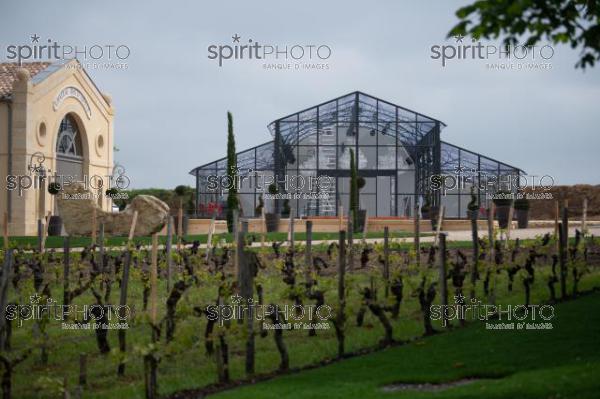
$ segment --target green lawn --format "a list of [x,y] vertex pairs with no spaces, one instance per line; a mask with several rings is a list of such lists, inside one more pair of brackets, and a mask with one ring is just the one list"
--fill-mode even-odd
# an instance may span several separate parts
[[[11,245],[16,245],[22,247],[36,248],[38,240],[36,236],[16,236],[9,239]],[[69,244],[72,248],[89,246],[92,241],[90,237],[72,237]],[[46,240],[45,248],[63,248],[63,237],[57,236],[49,236]],[[313,240],[338,240],[338,233],[321,232],[313,232]],[[105,245],[110,246],[122,246],[126,245],[128,237],[108,237],[105,241]],[[284,232],[266,233],[266,241],[287,241],[288,234]],[[187,235],[183,238],[188,242],[198,241],[202,244],[205,244],[207,240],[207,234],[201,234],[199,235]],[[412,237],[412,233],[399,231],[400,232],[390,232],[390,238],[405,238]],[[135,237],[134,242],[146,245],[151,244],[151,237]],[[219,238],[224,239],[228,242],[232,242],[234,235],[230,233],[218,234]],[[368,232],[366,238],[383,238],[383,232]],[[295,240],[300,241],[306,240],[306,234],[302,232],[294,233]],[[256,242],[260,242],[260,233],[249,233],[250,236],[254,236]],[[159,243],[164,244],[167,240],[165,236],[159,236]],[[4,239],[0,236],[0,247],[4,246]],[[363,234],[355,234],[355,239],[361,239]],[[421,236],[431,236],[433,233],[421,233]]]
[[[483,323],[474,323],[466,328],[420,340],[411,344],[348,360],[325,367],[282,377],[254,385],[228,391],[214,396],[216,398],[345,398],[579,398],[598,398],[600,387],[599,373],[600,365],[600,293],[596,293],[557,305],[552,330],[495,331],[486,330]],[[423,382],[447,382],[467,377],[483,378],[477,382],[436,392],[398,391],[390,393],[381,391],[383,385],[400,382],[406,383]]]

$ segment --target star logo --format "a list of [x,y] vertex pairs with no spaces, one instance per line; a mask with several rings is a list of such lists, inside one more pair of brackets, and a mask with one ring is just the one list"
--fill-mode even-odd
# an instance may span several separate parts
[[33,304],[37,304],[41,300],[41,296],[36,293],[34,295],[30,296],[30,302]]
[[236,43],[236,42],[239,43],[241,38],[241,36],[240,36],[236,33],[233,37],[232,35],[233,42]]
[[33,44],[34,43],[38,43],[40,38],[41,37],[36,34],[35,34],[30,37]]
[[464,38],[464,36],[462,35],[458,35],[454,37],[457,43],[462,43]]
[[463,294],[459,294],[454,296],[454,302],[457,304],[464,304],[465,300],[465,296]]
[[237,293],[236,295],[232,295],[230,298],[232,303],[235,304],[239,304],[242,300],[244,298],[239,295]]

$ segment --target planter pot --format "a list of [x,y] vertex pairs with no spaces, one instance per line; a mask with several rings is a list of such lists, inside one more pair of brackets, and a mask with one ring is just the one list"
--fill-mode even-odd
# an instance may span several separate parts
[[501,229],[505,229],[508,227],[509,219],[510,205],[502,205],[496,207],[496,218],[498,222]]
[[434,206],[430,208],[429,215],[428,215],[430,219],[432,228],[432,230],[436,230],[437,229],[437,225],[439,213],[439,207],[435,206]]
[[48,235],[51,236],[59,236],[61,235],[62,225],[62,220],[60,216],[50,216],[48,223]]
[[520,229],[524,229],[528,227],[529,214],[529,210],[525,209],[515,209],[517,219],[518,223],[518,228]]
[[279,214],[271,213],[266,213],[265,216],[265,221],[267,232],[276,232],[278,229],[280,220],[280,216]]
[[354,230],[355,233],[359,233],[364,231],[365,224],[366,220],[366,210],[364,209],[359,209],[357,212],[355,225],[353,226]]

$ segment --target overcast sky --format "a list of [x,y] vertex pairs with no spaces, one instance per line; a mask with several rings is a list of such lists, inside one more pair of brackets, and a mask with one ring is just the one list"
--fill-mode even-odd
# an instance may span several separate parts
[[[98,44],[126,45],[131,51],[127,70],[89,70],[98,87],[112,96],[116,111],[115,122],[116,160],[125,167],[134,187],[174,187],[179,184],[195,184],[188,172],[193,168],[226,155],[226,111],[233,111],[238,151],[270,140],[266,125],[275,119],[357,89],[444,121],[448,125],[442,132],[442,139],[518,167],[533,175],[554,175],[557,184],[600,183],[600,66],[585,72],[574,68],[578,52],[565,46],[555,47],[551,71],[487,70],[483,60],[450,60],[446,67],[430,58],[432,45],[457,45],[456,39],[444,39],[456,20],[454,12],[464,1],[306,1],[297,2],[271,1],[147,1],[141,2],[113,1],[90,2],[76,1],[33,2],[20,0],[0,5],[0,40],[2,58],[9,44],[30,44],[32,34],[64,44],[82,46]],[[207,46],[231,44],[236,33],[244,44],[249,39],[267,45],[328,45],[332,51],[326,71],[283,71],[263,70],[261,62],[228,60],[222,67],[208,57]]]

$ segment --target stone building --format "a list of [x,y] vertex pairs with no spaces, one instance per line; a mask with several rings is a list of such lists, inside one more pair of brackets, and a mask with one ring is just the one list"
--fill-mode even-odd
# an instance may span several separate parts
[[[54,63],[43,62],[25,63],[0,63],[0,175],[2,179],[0,186],[0,215],[7,216],[10,235],[36,235],[38,219],[57,214],[55,195],[49,193],[48,188],[53,183],[65,184],[71,181],[84,181],[96,193],[101,193],[113,168],[113,121],[114,111],[110,96],[101,92],[76,59]],[[110,210],[112,205],[106,196],[98,195],[98,203],[105,210]]]

